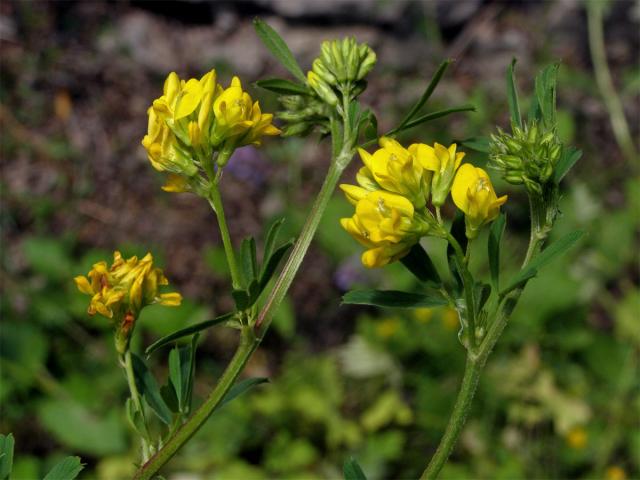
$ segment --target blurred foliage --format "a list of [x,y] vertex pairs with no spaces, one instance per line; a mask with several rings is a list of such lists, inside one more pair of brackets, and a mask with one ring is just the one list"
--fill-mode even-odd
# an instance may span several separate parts
[[[560,137],[576,142],[586,153],[566,182],[557,238],[579,227],[589,233],[579,247],[531,281],[487,368],[465,431],[441,478],[637,478],[640,474],[640,372],[640,301],[638,249],[640,234],[640,184],[635,166],[623,164],[609,131],[594,135],[594,121],[574,106],[597,95],[591,72],[579,63],[562,65],[559,73]],[[167,468],[166,479],[188,471],[209,478],[340,478],[344,462],[353,455],[369,478],[415,478],[422,471],[446,424],[465,362],[455,315],[445,309],[384,312],[339,306],[340,292],[355,286],[402,289],[411,287],[412,277],[398,264],[381,271],[364,272],[357,259],[359,248],[337,224],[350,206],[337,196],[328,208],[309,258],[303,294],[283,305],[265,343],[248,366],[250,376],[270,376],[270,383],[259,386],[219,410]],[[0,431],[15,435],[14,478],[40,478],[67,455],[79,455],[87,465],[78,478],[123,479],[133,472],[138,450],[125,417],[126,380],[117,366],[109,322],[86,316],[86,298],[75,290],[71,277],[86,272],[97,259],[110,256],[103,238],[78,239],[73,227],[59,219],[78,205],[73,201],[101,190],[88,179],[87,166],[78,162],[78,152],[59,130],[45,130],[28,143],[18,125],[7,121],[3,112],[2,155],[22,159],[27,168],[41,168],[48,174],[44,194],[13,189],[4,174],[0,183],[4,203],[0,218],[3,231],[0,348]],[[195,279],[205,283],[206,301],[196,295],[177,309],[146,308],[132,345],[137,350],[172,330],[210,318],[228,302],[228,292],[215,291],[215,280],[228,276],[220,245],[212,238],[197,258],[210,272]],[[295,192],[312,189],[314,176],[304,158],[319,146],[311,142],[271,142],[267,149],[281,173],[270,176],[267,216],[286,215],[286,236],[294,236],[304,218],[304,203]],[[505,125],[506,102],[497,102],[490,85],[476,83],[465,90],[452,80],[442,95],[476,105],[476,113],[428,124],[419,131],[402,132],[402,139],[439,139],[443,142],[489,133],[495,124]],[[202,336],[194,403],[200,402],[221,371],[235,340],[234,334],[216,330]],[[8,76],[0,84],[0,101],[15,103],[15,118],[26,125],[40,125],[47,116],[48,91],[38,92]],[[496,190],[510,195],[503,261],[515,271],[528,237],[524,194],[496,181]],[[46,71],[59,53],[52,47],[40,56],[25,50],[21,69]],[[620,65],[620,90],[628,101],[638,97],[639,72]],[[140,253],[144,232],[130,239],[114,236],[124,254]],[[167,349],[151,357],[152,370],[163,383],[167,377]],[[418,30],[432,42],[442,43],[434,18],[422,18]],[[37,32],[45,21],[23,3],[24,29]],[[409,87],[424,80],[388,68],[382,75]],[[485,269],[486,235],[476,242],[472,268]],[[172,258],[170,249],[153,242],[153,253],[161,263]],[[377,116],[402,117],[402,105]],[[478,166],[487,161],[483,154],[468,153]],[[426,249],[444,249],[444,244],[430,239]],[[308,300],[318,311],[303,314]],[[535,58],[540,65],[551,59]]]

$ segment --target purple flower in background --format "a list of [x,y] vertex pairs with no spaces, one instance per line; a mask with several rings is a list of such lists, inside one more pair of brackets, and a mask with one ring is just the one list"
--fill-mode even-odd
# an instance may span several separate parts
[[268,165],[263,155],[254,146],[245,146],[235,150],[226,167],[227,171],[236,178],[245,182],[249,183],[255,187],[261,187],[266,181]]
[[366,283],[368,277],[360,261],[360,254],[356,254],[349,257],[339,265],[335,272],[333,277],[335,285],[342,291],[348,291],[356,284],[361,284]]

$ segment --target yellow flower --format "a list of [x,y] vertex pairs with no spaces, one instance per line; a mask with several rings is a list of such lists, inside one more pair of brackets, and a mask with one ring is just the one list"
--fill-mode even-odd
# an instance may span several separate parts
[[258,102],[253,102],[248,93],[244,92],[239,79],[235,76],[226,90],[218,84],[215,70],[211,70],[198,79],[181,80],[175,72],[171,72],[165,81],[162,96],[154,100],[148,111],[148,133],[141,141],[155,170],[169,172],[170,177],[163,189],[172,192],[192,191],[201,194],[207,191],[214,167],[211,163],[214,157],[220,167],[224,166],[235,149],[240,146],[250,144],[259,145],[264,135],[277,135],[281,132],[272,123],[273,115],[262,113]]
[[[404,256],[421,237],[427,233],[429,227],[425,219],[415,213],[414,206],[406,197],[380,190],[369,192],[357,201],[355,216],[341,219],[341,224],[345,230],[364,246],[368,248],[362,255],[362,262],[365,266],[370,268],[383,266]],[[341,186],[344,191],[346,186]]]
[[571,429],[567,434],[565,438],[567,443],[571,448],[579,450],[584,448],[587,444],[588,440],[588,436],[586,431],[582,426],[578,426]]
[[154,169],[161,171],[166,171],[187,176],[191,176],[197,173],[198,169],[189,155],[184,149],[180,147],[173,132],[168,126],[165,121],[156,111],[153,106],[148,109],[148,134],[142,139],[142,144],[147,151],[148,158]]
[[424,168],[419,158],[426,146],[421,144],[413,144],[407,150],[392,138],[382,137],[378,140],[381,148],[371,154],[362,149],[358,150],[365,167],[359,171],[357,179],[361,186],[369,190],[377,189],[376,184],[382,189],[405,196],[419,209],[425,206],[430,187],[432,173]]
[[375,329],[378,336],[384,339],[390,338],[397,333],[401,326],[399,318],[395,317],[391,317],[389,318],[383,319],[378,322]]
[[259,144],[261,137],[265,135],[278,135],[281,131],[272,125],[273,114],[262,114],[258,102],[254,102],[248,93],[243,91],[241,83],[238,77],[233,77],[231,85],[218,96],[213,104],[213,108],[216,120],[213,135],[213,144],[217,145],[228,139],[245,134],[243,138],[236,138],[235,146],[251,144]]
[[435,143],[433,147],[427,145],[421,144],[417,150],[416,155],[424,168],[434,172],[431,187],[432,202],[434,206],[439,207],[443,205],[451,189],[455,174],[465,156],[465,152],[456,152],[457,144],[453,144],[447,148],[440,144]]
[[460,322],[458,312],[454,309],[449,307],[445,307],[443,311],[442,322],[445,328],[449,330],[457,330],[460,326]]
[[433,308],[423,307],[421,308],[417,308],[413,310],[413,315],[416,320],[421,323],[425,324],[430,322],[433,316],[434,311]]
[[182,298],[178,292],[162,294],[158,292],[158,285],[167,285],[168,282],[161,269],[153,267],[153,258],[149,252],[140,260],[135,256],[125,260],[117,250],[112,264],[109,268],[106,262],[102,261],[94,264],[87,276],[78,276],[74,278],[76,285],[81,292],[92,297],[88,309],[89,315],[100,314],[115,321],[117,330],[116,341],[120,353],[124,352],[127,348],[130,335],[141,309],[147,305],[158,304],[169,306],[176,306],[180,305]]
[[197,155],[189,149],[203,143],[210,129],[213,116],[211,115],[213,98],[216,91],[216,72],[212,70],[199,79],[181,80],[175,72],[171,72],[165,81],[162,96],[154,101],[148,112],[148,132],[141,142],[147,152],[148,158],[155,169],[189,177],[199,172],[195,162]]
[[605,480],[625,480],[628,478],[626,473],[624,469],[619,466],[615,465],[607,468],[605,472]]
[[469,239],[476,237],[480,228],[484,225],[494,220],[499,214],[500,206],[506,202],[508,196],[497,197],[488,174],[482,169],[466,163],[459,169],[454,181],[452,189],[452,197],[457,207],[465,213],[466,234]]
[[221,89],[216,83],[216,70],[211,70],[199,80],[192,78],[187,81],[181,80],[175,72],[171,72],[165,81],[162,96],[153,102],[153,108],[159,114],[169,117],[175,122],[196,113],[197,124],[201,130],[204,130],[212,110],[212,103],[215,95],[220,93]]

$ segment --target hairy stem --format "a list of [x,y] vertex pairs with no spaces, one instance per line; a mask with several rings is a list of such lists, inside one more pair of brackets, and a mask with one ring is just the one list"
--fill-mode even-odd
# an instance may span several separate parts
[[236,258],[228,228],[218,185],[214,185],[210,190],[208,200],[216,215],[228,264],[230,271],[232,282],[233,289],[239,289],[241,288],[239,271]]
[[[300,266],[312,239],[314,236],[323,213],[329,201],[344,168],[335,160],[331,165],[322,187],[313,205],[307,220],[275,285],[258,316],[255,326],[258,335],[261,339],[269,326],[273,315],[283,300]],[[352,154],[349,152],[349,161]],[[344,155],[343,159],[348,157]]]
[[[341,175],[353,156],[353,142],[348,138],[338,156],[333,158],[327,175],[304,226],[283,269],[280,274],[273,289],[257,317],[254,328],[246,327],[243,331],[240,345],[216,386],[204,402],[189,419],[146,464],[139,469],[134,478],[136,480],[150,480],[198,430],[218,406],[241,372],[260,342],[269,326],[273,315],[285,296],[314,236],[321,218]],[[217,213],[222,211],[221,202],[212,194],[211,201]],[[218,217],[226,227],[223,213]],[[216,201],[221,206],[218,211]]]
[[[495,317],[488,330],[487,334],[477,349],[468,349],[464,376],[445,432],[436,451],[420,479],[427,480],[436,479],[454,448],[464,425],[483,369],[489,356],[502,333],[522,293],[524,285],[512,291],[501,299],[499,307]],[[554,194],[548,199],[543,196],[529,196],[531,211],[531,232],[529,244],[522,267],[523,268],[538,254],[551,227],[555,213]],[[466,281],[464,287],[467,299],[474,297],[470,293]],[[463,250],[452,243],[459,257]]]
[[248,326],[242,330],[239,347],[213,390],[202,405],[196,410],[186,423],[182,425],[160,450],[159,450],[135,473],[134,480],[149,480],[158,472],[160,468],[170,460],[173,456],[199,429],[219,405],[243,369],[246,363],[259,344],[252,331]]
[[471,360],[468,356],[462,383],[448,425],[439,445],[428,466],[421,476],[421,479],[435,479],[446,462],[452,450],[465,423],[466,418],[477,387],[480,375],[483,366],[479,362]]
[[150,455],[149,446],[147,440],[149,436],[147,429],[147,424],[139,392],[136,385],[132,362],[131,352],[128,348],[125,353],[122,355],[121,362],[126,374],[128,385],[130,392],[130,396],[136,410],[141,416],[147,438],[143,436],[141,438],[142,460],[143,462],[147,461]]

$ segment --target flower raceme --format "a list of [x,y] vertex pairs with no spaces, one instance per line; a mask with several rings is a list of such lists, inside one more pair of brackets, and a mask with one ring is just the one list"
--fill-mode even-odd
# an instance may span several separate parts
[[429,194],[432,177],[432,173],[424,167],[427,163],[425,155],[430,147],[423,144],[412,144],[407,150],[398,142],[390,138],[382,137],[379,141],[381,148],[371,154],[362,149],[358,150],[361,158],[365,166],[358,172],[357,181],[362,187],[372,190],[379,188],[394,193],[402,195],[409,199],[415,208],[421,208],[425,206]]
[[198,187],[204,184],[197,174],[203,170],[209,177],[214,170],[212,163],[214,156],[219,166],[224,166],[235,149],[247,144],[260,145],[263,136],[277,135],[281,132],[272,124],[273,114],[262,113],[258,102],[253,102],[249,94],[243,90],[239,78],[235,76],[227,89],[218,84],[215,69],[198,79],[181,80],[175,72],[169,74],[164,84],[163,95],[154,101],[148,111],[149,120],[148,131],[142,141],[152,165],[156,170],[170,173],[169,182],[163,188],[168,191],[198,191]]
[[482,169],[469,164],[464,164],[459,169],[454,180],[451,193],[454,203],[465,214],[466,236],[471,239],[476,237],[480,228],[484,225],[492,221],[499,215],[500,207],[507,201],[507,194],[498,198],[487,173]]
[[426,234],[429,229],[429,224],[423,216],[415,211],[413,204],[403,196],[381,190],[368,191],[360,187],[348,185],[340,185],[351,201],[356,201],[356,211],[354,217],[341,219],[342,227],[367,249],[361,257],[362,263],[368,268],[381,267],[404,256],[419,239]]
[[167,285],[168,281],[160,268],[154,268],[152,255],[148,253],[140,260],[135,256],[125,260],[119,251],[115,251],[113,263],[110,267],[103,261],[94,264],[92,269],[88,272],[87,277],[81,275],[74,278],[76,285],[81,292],[92,297],[88,309],[89,316],[98,313],[115,321],[117,330],[116,337],[116,344],[120,353],[125,351],[136,319],[143,308],[148,305],[157,304],[168,306],[179,306],[183,297],[178,293],[159,293],[158,286]]
[[457,151],[456,143],[446,147],[436,142],[433,146],[417,143],[405,148],[392,138],[382,137],[379,141],[380,148],[373,153],[358,149],[364,165],[356,175],[358,185],[340,185],[347,199],[356,207],[355,216],[340,220],[344,229],[368,249],[362,256],[362,263],[368,267],[379,267],[399,259],[423,236],[428,234],[444,238],[445,234],[441,220],[436,220],[426,204],[430,197],[433,206],[440,207],[451,192],[455,205],[465,213],[466,233],[469,238],[475,238],[480,228],[497,217],[500,207],[506,200],[506,196],[498,198],[486,172],[469,164],[460,166],[465,153]]

